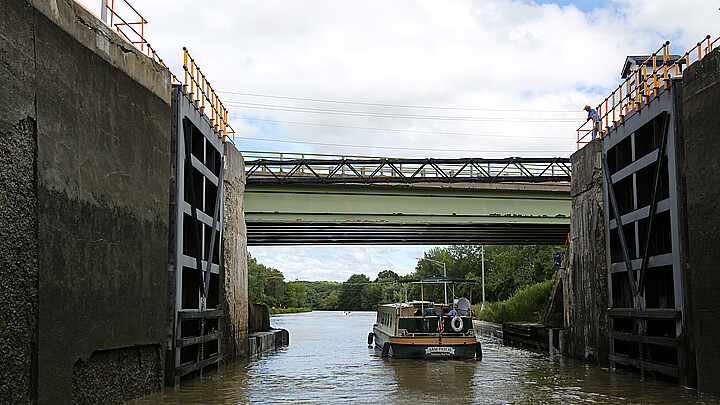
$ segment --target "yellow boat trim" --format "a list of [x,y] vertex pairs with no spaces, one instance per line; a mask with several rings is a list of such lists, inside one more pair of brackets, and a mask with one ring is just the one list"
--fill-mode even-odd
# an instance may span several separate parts
[[444,336],[440,337],[436,336],[419,336],[415,337],[407,336],[399,337],[390,335],[385,331],[376,327],[374,329],[374,333],[383,335],[382,338],[394,344],[401,344],[410,345],[414,344],[425,345],[450,345],[475,344],[476,340],[474,336]]
[[410,345],[414,344],[427,345],[452,345],[473,344],[477,343],[474,337],[443,337],[441,338],[433,336],[431,337],[390,337],[390,343]]

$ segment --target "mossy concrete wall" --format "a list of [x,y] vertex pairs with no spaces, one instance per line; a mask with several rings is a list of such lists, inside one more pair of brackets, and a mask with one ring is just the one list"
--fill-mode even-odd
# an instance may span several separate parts
[[608,366],[609,339],[606,310],[608,306],[608,287],[606,259],[606,239],[604,221],[603,194],[603,179],[601,162],[602,144],[600,139],[591,142],[571,156],[572,172],[571,192],[572,200],[571,219],[568,268],[563,271],[564,326],[568,329],[567,344],[567,354],[573,357],[586,359]]
[[242,155],[233,145],[226,143],[225,149],[223,241],[222,249],[221,284],[221,303],[224,314],[221,320],[221,328],[223,333],[222,346],[223,360],[227,363],[231,362],[240,357],[245,357],[249,355],[248,341],[248,276],[247,253],[247,232],[244,216],[244,197],[245,185],[244,162]]
[[692,314],[692,328],[686,337],[688,345],[694,343],[698,390],[720,396],[720,346],[717,342],[720,331],[720,295],[718,291],[720,284],[720,248],[720,184],[717,177],[720,172],[720,145],[718,138],[720,131],[720,49],[717,49],[685,70],[683,77],[683,88],[682,139],[680,149],[682,154],[680,171],[684,182],[685,203],[684,214],[687,219],[685,272],[686,290],[688,297],[685,301],[687,311]]
[[0,330],[0,403],[68,403],[79,398],[94,398],[93,403],[115,403],[161,389],[163,352],[167,315],[170,152],[170,74],[119,38],[83,8],[70,0],[0,0],[0,147],[0,256],[5,260],[0,269],[0,299],[4,304],[0,320],[5,327]]
[[289,345],[289,332],[284,329],[273,329],[268,331],[251,333],[249,336],[249,353],[251,357],[254,357]]

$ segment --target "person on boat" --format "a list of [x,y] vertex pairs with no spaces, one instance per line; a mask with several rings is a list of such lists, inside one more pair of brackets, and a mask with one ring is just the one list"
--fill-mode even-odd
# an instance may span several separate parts
[[458,313],[456,309],[456,304],[453,304],[452,309],[448,312],[448,316],[452,317],[458,315]]
[[431,302],[428,307],[429,308],[426,308],[423,314],[423,316],[439,316],[439,314],[435,308],[434,305],[435,304]]
[[469,311],[471,307],[469,300],[467,299],[465,295],[462,296],[462,297],[458,299],[457,305],[458,309],[458,315],[463,316],[468,316]]

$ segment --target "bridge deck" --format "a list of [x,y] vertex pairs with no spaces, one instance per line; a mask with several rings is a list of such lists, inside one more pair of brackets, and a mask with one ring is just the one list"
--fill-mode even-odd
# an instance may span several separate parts
[[301,184],[289,185],[247,184],[245,209],[249,245],[364,244],[562,244],[569,230],[570,194],[568,184],[482,183],[453,183],[449,184],[385,185],[333,185]]

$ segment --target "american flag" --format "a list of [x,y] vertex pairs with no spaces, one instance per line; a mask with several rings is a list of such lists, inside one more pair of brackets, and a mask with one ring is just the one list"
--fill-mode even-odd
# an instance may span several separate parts
[[438,325],[437,329],[440,334],[442,334],[444,331],[444,318],[442,315],[440,316],[439,317]]

